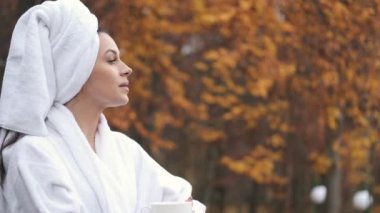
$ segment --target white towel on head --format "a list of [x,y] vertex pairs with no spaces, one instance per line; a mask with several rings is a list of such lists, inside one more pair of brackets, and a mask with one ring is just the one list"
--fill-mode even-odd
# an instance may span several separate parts
[[48,113],[54,102],[65,103],[76,95],[89,77],[95,63],[99,46],[99,39],[97,34],[98,22],[96,17],[78,0],[59,0],[55,1],[47,1],[30,9],[19,18],[13,33],[9,53],[6,65],[0,100],[0,127],[31,135],[47,135],[45,120]]

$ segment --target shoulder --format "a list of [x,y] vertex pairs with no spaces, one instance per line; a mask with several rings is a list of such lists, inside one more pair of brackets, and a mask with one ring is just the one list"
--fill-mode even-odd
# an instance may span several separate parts
[[117,140],[129,142],[133,142],[137,143],[136,142],[125,134],[117,131],[111,131],[111,133]]
[[134,140],[125,134],[120,132],[114,131],[111,132],[111,133],[113,137],[114,137],[118,144],[119,145],[125,147],[136,149],[142,149],[142,147]]
[[13,152],[18,152],[35,151],[39,151],[39,150],[48,148],[50,145],[49,140],[45,137],[37,136],[25,135],[27,136],[22,136],[18,141],[6,148],[7,151],[7,149],[12,151]]
[[136,142],[136,141],[125,134],[120,132],[114,131],[112,131],[112,134],[115,140],[120,151],[127,155],[131,156],[132,157],[136,160],[141,160],[141,158],[145,158],[148,156],[149,156],[146,151],[142,148],[140,144]]
[[55,152],[50,141],[46,137],[32,136],[29,135],[21,137],[18,141],[11,145],[7,147],[3,150],[3,156],[5,165],[9,161],[21,161],[19,160],[28,161],[32,159],[43,162],[47,158],[51,158],[52,155],[53,157]]

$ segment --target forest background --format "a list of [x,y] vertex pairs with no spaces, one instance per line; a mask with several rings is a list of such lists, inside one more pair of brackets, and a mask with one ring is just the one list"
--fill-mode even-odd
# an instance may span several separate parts
[[[366,212],[380,212],[380,131],[380,0],[131,0],[82,0],[97,15],[102,25],[115,39],[123,53],[122,58],[134,71],[131,80],[130,103],[125,107],[107,110],[106,114],[113,129],[124,132],[137,141],[158,161],[171,172],[189,180],[194,188],[194,197],[206,204],[210,213],[326,212],[331,213],[346,212],[359,212],[353,208],[352,197],[359,190],[368,190],[374,198],[372,207]],[[19,15],[42,0],[0,0],[0,72],[4,70],[12,31]],[[309,195],[312,188],[317,185],[327,186],[327,200],[321,204],[311,202]]]

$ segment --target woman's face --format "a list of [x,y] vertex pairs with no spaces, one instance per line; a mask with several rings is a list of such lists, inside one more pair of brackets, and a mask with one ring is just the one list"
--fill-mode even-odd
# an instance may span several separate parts
[[127,104],[129,100],[128,96],[129,88],[129,83],[128,78],[132,72],[132,69],[123,62],[120,58],[120,52],[114,40],[107,34],[101,32],[99,35],[100,43],[98,55],[92,72],[88,80],[83,87],[83,91],[93,99],[94,99],[96,103],[105,108],[108,107],[115,107]]

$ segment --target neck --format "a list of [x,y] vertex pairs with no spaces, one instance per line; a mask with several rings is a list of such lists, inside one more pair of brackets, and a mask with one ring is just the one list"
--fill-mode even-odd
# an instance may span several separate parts
[[95,137],[99,121],[100,115],[104,109],[104,108],[100,107],[95,104],[91,100],[77,96],[67,103],[66,106],[73,114],[79,126],[87,139],[87,140],[94,151],[96,151],[95,148]]

